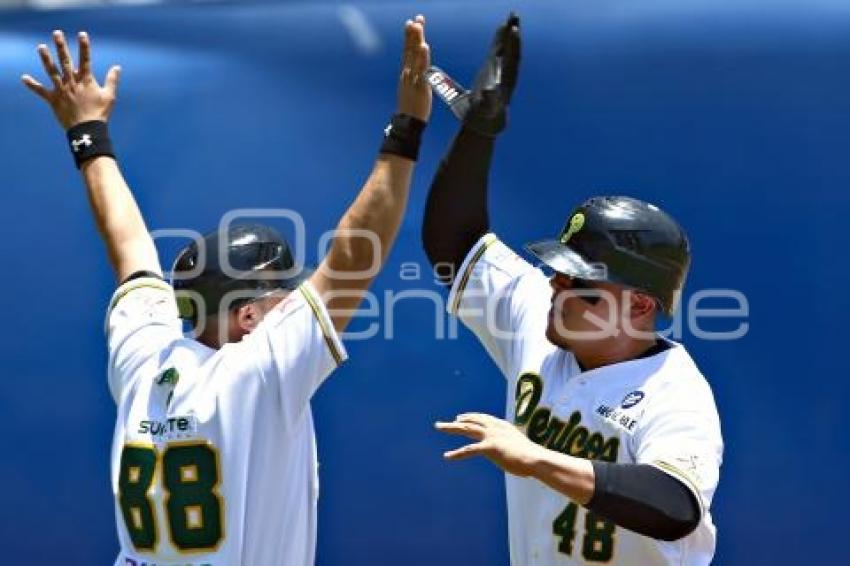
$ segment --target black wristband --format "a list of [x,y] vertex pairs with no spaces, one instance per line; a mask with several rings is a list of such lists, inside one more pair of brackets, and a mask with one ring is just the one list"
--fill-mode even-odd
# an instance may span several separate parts
[[104,156],[115,157],[109,135],[107,122],[95,120],[80,123],[68,129],[67,134],[69,145],[78,169],[86,161],[95,157]]
[[426,126],[426,122],[405,114],[394,114],[384,131],[384,139],[379,152],[383,154],[394,154],[416,161],[418,157],[421,141],[421,136]]

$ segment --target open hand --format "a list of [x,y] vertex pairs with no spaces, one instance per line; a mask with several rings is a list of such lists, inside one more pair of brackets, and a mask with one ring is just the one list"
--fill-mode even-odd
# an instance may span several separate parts
[[22,75],[22,83],[48,103],[62,126],[66,129],[83,122],[94,120],[107,121],[115,102],[121,67],[113,66],[108,70],[103,87],[99,85],[91,71],[90,41],[85,31],[78,34],[79,50],[79,69],[74,69],[70,52],[63,33],[58,30],[53,32],[53,36],[59,61],[59,67],[54,63],[47,45],[41,43],[37,49],[45,70],[54,87],[53,91],[47,88],[28,74]]
[[466,413],[457,416],[452,423],[438,422],[434,424],[437,430],[451,434],[461,435],[478,441],[445,453],[444,457],[448,460],[457,460],[477,455],[485,456],[506,472],[523,477],[531,475],[539,454],[543,448],[529,440],[516,426],[504,420],[482,413]]
[[425,18],[418,14],[414,20],[408,20],[405,25],[405,41],[402,60],[402,66],[398,89],[398,112],[412,116],[426,122],[431,114],[432,99],[431,88],[423,75],[430,65],[430,48],[425,41],[424,32]]
[[472,129],[486,135],[494,137],[503,130],[506,124],[507,109],[516,85],[521,55],[521,40],[518,15],[511,13],[503,24],[499,26],[493,38],[489,55],[480,69],[471,90],[470,109],[464,119],[465,124]]

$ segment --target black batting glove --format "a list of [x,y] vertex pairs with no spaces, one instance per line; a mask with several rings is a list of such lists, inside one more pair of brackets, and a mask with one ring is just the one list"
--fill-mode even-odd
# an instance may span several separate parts
[[505,128],[507,120],[507,111],[517,80],[521,51],[521,40],[518,15],[511,13],[507,19],[496,31],[488,57],[476,76],[472,89],[467,91],[443,71],[436,67],[431,67],[426,75],[435,92],[450,108],[466,127],[488,137],[495,137]]
[[490,53],[477,75],[470,95],[470,107],[464,121],[466,126],[482,134],[494,137],[504,129],[507,121],[507,110],[517,79],[520,58],[521,44],[518,15],[511,13],[506,21],[498,28],[491,45]]

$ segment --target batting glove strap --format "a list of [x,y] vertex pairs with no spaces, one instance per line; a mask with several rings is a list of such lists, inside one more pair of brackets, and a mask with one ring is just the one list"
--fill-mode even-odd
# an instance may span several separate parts
[[415,161],[417,160],[421,142],[422,133],[426,126],[426,122],[405,114],[394,114],[385,129],[383,141],[380,150],[380,154],[394,154]]
[[73,126],[67,130],[67,136],[72,154],[78,169],[87,161],[95,157],[104,156],[115,157],[106,122],[94,120],[81,123]]

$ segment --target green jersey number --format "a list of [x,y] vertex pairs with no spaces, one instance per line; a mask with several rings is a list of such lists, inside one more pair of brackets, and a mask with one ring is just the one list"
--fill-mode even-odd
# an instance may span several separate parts
[[[587,511],[585,517],[585,531],[582,544],[582,555],[585,560],[591,562],[609,562],[613,556],[615,537],[615,526],[612,522],[601,519],[591,511]],[[576,534],[576,521],[578,513],[578,504],[570,503],[553,523],[553,534],[562,538],[557,550],[570,556],[573,552],[573,545]]]
[[174,546],[182,551],[214,550],[223,537],[222,500],[217,491],[220,479],[217,451],[208,443],[176,443],[167,446],[161,457],[153,446],[127,444],[122,450],[119,474],[119,488],[118,501],[131,541],[137,550],[154,551],[158,541],[158,532],[154,504],[148,494],[156,475],[157,465],[161,461],[165,508],[170,539]]

